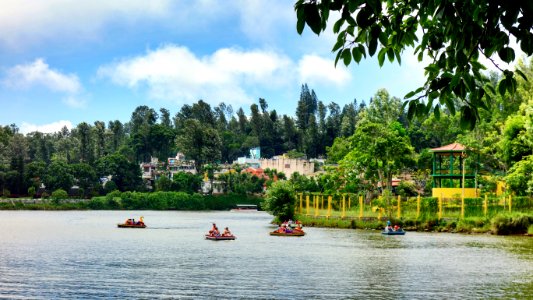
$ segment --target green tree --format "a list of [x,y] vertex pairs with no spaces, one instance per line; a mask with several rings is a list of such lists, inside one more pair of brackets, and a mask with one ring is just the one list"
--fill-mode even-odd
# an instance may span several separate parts
[[99,183],[99,179],[94,169],[91,165],[83,163],[77,164],[71,164],[70,166],[74,180],[77,184],[83,191],[86,195],[90,195],[92,190],[93,190],[97,187]]
[[72,173],[71,167],[65,161],[59,160],[54,161],[48,166],[44,180],[43,180],[46,187],[48,191],[54,191],[58,189],[62,189],[67,191],[70,190],[74,183],[74,177]]
[[327,156],[329,164],[330,163],[336,163],[344,158],[350,151],[350,143],[348,139],[346,138],[339,137],[334,140],[334,144],[330,147],[326,147],[327,151]]
[[28,163],[26,167],[26,181],[32,186],[36,188],[39,188],[42,182],[42,181],[46,174],[46,170],[47,166],[45,162],[41,161],[33,161],[29,163]]
[[532,196],[533,192],[533,155],[529,155],[522,160],[513,165],[506,176],[505,180],[511,191],[515,192],[518,195],[525,195]]
[[118,153],[107,155],[99,159],[96,163],[96,168],[98,177],[105,177],[111,175],[112,180],[120,191],[132,191],[137,189],[142,185],[141,175],[141,171],[138,165],[134,162],[130,161],[123,155]]
[[166,176],[162,176],[155,180],[155,190],[158,191],[172,191],[172,181]]
[[173,175],[172,184],[172,190],[180,192],[185,192],[191,194],[198,192],[201,186],[202,179],[200,175],[197,175],[185,172],[180,172]]
[[352,149],[339,163],[346,174],[345,179],[354,176],[352,175],[364,174],[366,179],[370,180],[373,183],[381,182],[389,191],[392,187],[392,176],[407,166],[414,164],[414,153],[405,129],[397,122],[387,125],[371,122],[367,120],[362,120],[358,126],[356,132],[350,139]]
[[92,129],[94,133],[93,135],[95,140],[94,144],[95,146],[94,155],[95,159],[98,159],[104,155],[106,150],[105,139],[106,127],[104,122],[100,121],[96,121],[94,122],[94,126]]
[[262,205],[262,208],[272,214],[276,218],[278,222],[282,222],[286,221],[290,219],[294,219],[295,203],[295,193],[294,189],[291,184],[287,181],[279,181],[273,183],[271,187],[267,190],[266,194],[265,199]]
[[[429,1],[363,0],[359,1],[347,0],[297,0],[295,6],[297,21],[297,31],[301,34],[307,24],[316,35],[326,30],[330,16],[339,16],[333,26],[333,31],[337,38],[332,50],[337,52],[336,62],[341,59],[346,66],[353,61],[359,63],[363,57],[377,55],[379,66],[383,65],[385,59],[401,62],[401,54],[405,49],[413,47],[421,62],[426,55],[431,61],[426,67],[426,83],[420,88],[408,94],[409,117],[424,115],[430,112],[433,105],[436,114],[440,113],[440,108],[443,104],[454,114],[455,110],[454,99],[462,99],[461,114],[464,125],[474,126],[479,117],[478,108],[487,108],[492,100],[488,94],[494,90],[486,85],[491,83],[481,72],[485,67],[478,61],[481,56],[487,57],[504,75],[497,88],[502,96],[506,91],[515,92],[517,84],[516,73],[523,76],[521,71],[502,70],[491,58],[496,54],[504,61],[509,63],[515,60],[515,51],[510,46],[511,38],[515,38],[526,55],[533,55],[533,24],[530,20],[533,15],[533,6],[530,1],[494,1],[490,0],[472,1]],[[422,31],[421,39],[416,35]]]
[[196,169],[200,171],[204,164],[218,161],[221,157],[221,153],[220,149],[222,148],[221,140],[217,131],[213,128],[195,119],[190,119],[185,121],[186,130],[177,139],[177,147],[188,157],[195,160]]

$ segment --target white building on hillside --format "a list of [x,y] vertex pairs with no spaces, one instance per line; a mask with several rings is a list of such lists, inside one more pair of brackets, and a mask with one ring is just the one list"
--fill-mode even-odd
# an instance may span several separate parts
[[287,178],[291,178],[292,174],[297,172],[301,175],[309,176],[314,174],[314,163],[308,160],[300,159],[293,159],[285,158],[281,156],[277,156],[271,159],[260,159],[260,167],[263,169],[274,169],[285,174]]

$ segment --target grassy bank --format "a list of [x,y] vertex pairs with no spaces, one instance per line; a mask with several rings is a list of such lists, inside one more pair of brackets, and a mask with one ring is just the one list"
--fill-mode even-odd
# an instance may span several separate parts
[[250,195],[226,194],[228,195],[211,195],[189,194],[181,192],[157,192],[153,193],[123,192],[115,191],[105,196],[99,197],[94,197],[89,200],[52,200],[36,201],[30,202],[17,200],[2,202],[0,204],[0,210],[228,210],[236,207],[237,204],[254,204],[260,206],[262,198]]
[[[424,219],[412,219],[406,218],[396,219],[392,219],[393,224],[397,224],[406,230],[411,231],[424,231],[443,232],[466,233],[490,233],[499,235],[520,234],[524,234],[533,235],[533,214],[521,213],[499,213],[490,218],[478,217],[469,217],[462,219],[440,219],[442,220],[428,218]],[[386,224],[386,219],[379,220],[375,218],[360,219],[349,219],[317,217],[302,215],[297,215],[297,219],[301,221],[304,226],[317,227],[349,228],[352,229],[369,229],[380,230],[384,228]]]

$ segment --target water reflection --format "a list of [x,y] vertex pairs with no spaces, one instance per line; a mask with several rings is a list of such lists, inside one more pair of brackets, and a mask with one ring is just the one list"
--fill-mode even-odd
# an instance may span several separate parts
[[[302,238],[270,237],[267,233],[274,228],[269,223],[271,217],[264,213],[196,212],[135,212],[113,211],[63,212],[0,212],[0,225],[2,229],[0,248],[0,297],[43,299],[58,298],[211,298],[365,298],[410,299],[444,298],[449,299],[482,298],[520,298],[533,293],[533,240],[528,238],[422,233],[409,233],[404,236],[384,236],[375,231],[365,231],[307,228],[308,234]],[[238,236],[236,241],[205,241],[202,236],[210,227],[212,221],[223,227],[228,226]],[[115,225],[127,217],[144,215],[148,229],[118,229]]]

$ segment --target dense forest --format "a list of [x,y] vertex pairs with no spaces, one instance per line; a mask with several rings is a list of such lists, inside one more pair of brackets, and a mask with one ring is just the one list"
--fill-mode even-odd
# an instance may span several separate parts
[[[305,84],[301,87],[300,98],[294,115],[280,115],[261,98],[249,107],[249,116],[243,109],[222,103],[214,107],[201,100],[191,105],[184,105],[173,117],[165,107],[157,111],[147,106],[139,106],[132,112],[130,121],[97,121],[92,124],[83,122],[70,130],[65,127],[59,132],[48,134],[37,132],[21,134],[15,124],[0,127],[0,188],[4,195],[20,195],[31,194],[43,184],[51,191],[61,188],[68,191],[73,184],[78,185],[86,196],[104,193],[98,178],[112,175],[113,187],[122,191],[142,190],[139,163],[149,161],[152,156],[163,161],[181,151],[196,162],[198,169],[224,163],[232,163],[237,157],[246,155],[250,148],[260,146],[262,157],[267,158],[285,153],[292,157],[324,158],[336,167],[326,167],[326,172],[302,185],[301,189],[328,191],[355,191],[379,181],[386,182],[399,173],[410,172],[421,186],[409,188],[421,190],[428,185],[431,157],[427,149],[459,141],[481,155],[481,174],[485,175],[485,188],[492,188],[495,180],[504,178],[516,194],[531,194],[533,189],[533,88],[531,82],[518,77],[516,94],[496,93],[490,95],[493,105],[480,110],[478,123],[473,130],[468,130],[468,124],[461,124],[461,106],[458,100],[454,111],[444,109],[408,118],[409,111],[404,108],[402,99],[389,95],[386,89],[378,90],[372,98],[360,102],[356,100],[343,106],[334,102],[324,103],[315,92]],[[519,62],[518,66],[529,78],[533,78],[532,63]],[[492,72],[489,79],[495,84],[501,79],[501,75]]]

